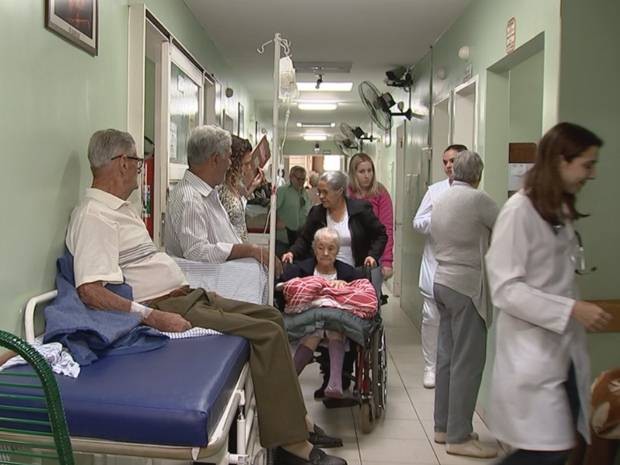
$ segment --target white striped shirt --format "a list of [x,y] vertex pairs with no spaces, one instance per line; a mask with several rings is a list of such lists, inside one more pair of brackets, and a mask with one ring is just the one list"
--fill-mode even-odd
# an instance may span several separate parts
[[221,203],[216,189],[212,187],[191,172],[187,170],[183,178],[173,189],[170,195],[166,214],[165,235],[165,247],[167,252],[172,255],[190,260],[214,263],[224,263],[228,258],[234,245],[242,242],[235,232],[228,215]]

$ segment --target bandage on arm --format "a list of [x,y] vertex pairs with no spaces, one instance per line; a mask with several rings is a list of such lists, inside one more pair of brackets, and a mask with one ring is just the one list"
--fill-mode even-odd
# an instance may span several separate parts
[[135,313],[141,315],[143,321],[144,320],[152,313],[153,309],[136,302],[131,301],[130,313]]

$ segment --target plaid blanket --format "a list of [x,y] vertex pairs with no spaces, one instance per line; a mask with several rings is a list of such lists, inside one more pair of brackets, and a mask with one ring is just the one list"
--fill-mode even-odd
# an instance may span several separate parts
[[371,283],[366,279],[358,279],[338,288],[332,286],[330,281],[318,276],[310,276],[301,278],[293,278],[285,283],[283,291],[285,302],[285,313],[300,313],[311,308],[322,307],[328,307],[347,311],[358,317],[365,319],[373,319],[378,307],[378,303],[375,290]]

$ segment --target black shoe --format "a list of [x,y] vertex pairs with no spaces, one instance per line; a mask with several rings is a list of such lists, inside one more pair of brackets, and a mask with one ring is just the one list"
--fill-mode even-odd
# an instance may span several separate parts
[[329,448],[342,447],[343,443],[341,438],[333,437],[327,435],[325,431],[321,428],[315,424],[313,431],[309,432],[309,442],[313,444],[314,446],[324,448]]
[[328,455],[323,451],[316,447],[312,449],[309,460],[304,459],[287,451],[281,447],[276,449],[275,465],[347,465],[347,462],[343,459],[339,457]]

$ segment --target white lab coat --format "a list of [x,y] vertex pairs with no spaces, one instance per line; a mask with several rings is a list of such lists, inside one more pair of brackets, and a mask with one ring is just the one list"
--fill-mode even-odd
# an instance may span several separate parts
[[574,424],[564,386],[571,362],[574,366],[580,402],[578,431],[589,441],[590,369],[585,329],[569,316],[578,296],[575,285],[575,269],[572,260],[576,245],[574,229],[570,224],[555,230],[536,212],[528,197],[520,191],[508,200],[500,213],[493,232],[491,247],[486,257],[488,277],[494,304],[498,309],[496,323],[496,352],[491,383],[491,399],[489,409],[491,429],[498,439],[516,448],[534,450],[567,450],[575,445]]
[[433,282],[437,264],[434,254],[432,240],[430,235],[431,227],[431,217],[433,204],[441,194],[447,190],[450,186],[449,180],[445,179],[429,186],[413,220],[413,228],[416,232],[426,235],[426,239],[420,268],[419,287],[423,294],[433,297]]

